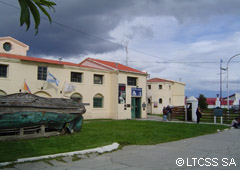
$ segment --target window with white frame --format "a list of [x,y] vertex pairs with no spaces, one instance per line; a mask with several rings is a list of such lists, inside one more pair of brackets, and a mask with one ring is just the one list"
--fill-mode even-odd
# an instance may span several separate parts
[[0,64],[0,77],[3,78],[7,78],[8,66],[9,65],[6,65]]
[[47,67],[43,66],[38,66],[38,70],[37,79],[40,80],[46,80],[47,78]]
[[81,94],[77,93],[73,93],[75,94],[72,94],[70,98],[77,102],[82,103],[82,99],[83,101],[82,97],[83,98]]
[[103,101],[104,97],[100,94],[98,94],[94,96],[93,101],[93,108],[103,108]]
[[82,82],[82,73],[76,72],[71,72],[71,82],[75,82],[80,83]]
[[132,86],[137,86],[137,78],[135,77],[127,77],[127,85]]
[[103,84],[103,75],[95,74],[94,75],[94,84]]

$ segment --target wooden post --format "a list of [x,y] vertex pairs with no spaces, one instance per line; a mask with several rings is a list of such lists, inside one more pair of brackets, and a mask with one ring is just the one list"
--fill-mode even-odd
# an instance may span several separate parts
[[19,135],[22,136],[24,135],[24,128],[20,128],[20,132]]
[[187,121],[187,105],[185,105],[185,121]]
[[45,134],[45,125],[41,125],[41,134]]

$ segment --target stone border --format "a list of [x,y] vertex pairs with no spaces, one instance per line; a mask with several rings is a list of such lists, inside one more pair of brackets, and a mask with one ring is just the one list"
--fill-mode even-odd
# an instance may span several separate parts
[[104,147],[93,148],[95,149],[90,149],[79,151],[69,152],[65,153],[61,153],[52,155],[48,155],[36,157],[32,157],[28,158],[17,159],[16,161],[10,162],[6,162],[0,163],[0,166],[5,166],[11,164],[27,162],[41,160],[43,159],[54,158],[62,156],[66,156],[81,155],[91,153],[100,153],[109,152],[118,149],[118,147],[121,145],[117,143],[112,143],[114,144],[103,146]]

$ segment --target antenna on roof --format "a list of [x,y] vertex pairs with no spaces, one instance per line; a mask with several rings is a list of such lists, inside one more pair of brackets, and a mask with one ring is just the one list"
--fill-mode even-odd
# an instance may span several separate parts
[[63,58],[62,57],[58,57],[59,62],[60,64]]
[[128,66],[128,42],[127,40],[125,44],[126,56],[126,66]]

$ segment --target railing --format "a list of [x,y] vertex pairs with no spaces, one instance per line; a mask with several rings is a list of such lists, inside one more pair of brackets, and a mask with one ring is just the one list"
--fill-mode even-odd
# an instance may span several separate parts
[[183,106],[176,106],[171,109],[172,110],[172,114],[169,115],[169,120],[178,120],[185,121],[185,107]]
[[[179,106],[177,107],[173,107],[172,110],[172,114],[169,115],[169,120],[176,120],[185,121],[185,107],[183,106]],[[223,110],[223,113],[222,120],[224,124],[231,124],[232,120],[236,118],[238,118],[239,121],[240,119],[240,110],[231,110],[230,109],[229,114],[227,110]],[[208,109],[210,110],[205,110],[202,112],[202,116],[200,120],[200,122],[202,122],[215,123],[214,120],[214,113],[213,109]],[[222,123],[221,122],[221,117],[216,117],[216,123]]]
[[[236,118],[238,118],[240,121],[240,112],[239,110],[235,111],[237,110],[231,110],[230,109],[229,114],[227,110],[223,110],[223,117],[222,115],[223,123],[226,124],[231,124],[232,120]],[[202,122],[207,122],[214,123],[214,115],[213,110],[205,110],[207,111],[203,111],[202,116],[203,117],[199,120]],[[221,123],[221,117],[216,117],[216,123]]]

